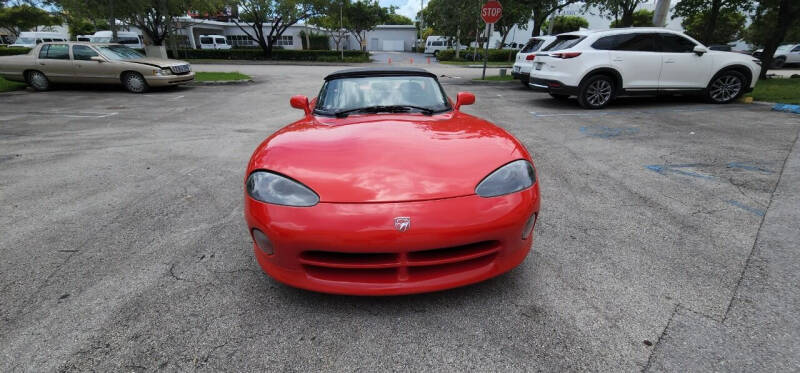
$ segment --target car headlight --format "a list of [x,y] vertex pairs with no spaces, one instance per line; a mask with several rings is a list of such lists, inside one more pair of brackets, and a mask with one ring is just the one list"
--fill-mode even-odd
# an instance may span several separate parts
[[492,172],[478,184],[475,190],[476,194],[482,197],[493,197],[513,193],[527,188],[533,185],[536,181],[534,168],[531,163],[526,160],[516,160],[505,165]]
[[307,207],[316,205],[319,201],[319,197],[314,191],[302,184],[287,177],[274,173],[266,171],[255,171],[248,176],[246,183],[246,190],[249,196],[259,201],[279,205],[302,207]]
[[173,75],[173,74],[170,68],[162,68],[159,70],[154,70],[154,74],[156,75],[165,76]]

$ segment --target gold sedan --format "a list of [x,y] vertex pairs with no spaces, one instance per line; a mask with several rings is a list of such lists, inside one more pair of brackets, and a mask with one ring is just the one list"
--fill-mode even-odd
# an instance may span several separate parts
[[0,57],[0,75],[8,80],[25,82],[39,92],[50,88],[52,83],[74,83],[121,84],[129,91],[135,93],[145,92],[151,87],[174,86],[194,81],[194,73],[187,62],[168,59],[148,58],[133,49],[117,44],[104,44],[81,42],[68,42],[64,43],[42,43],[33,48],[28,54],[4,57]]

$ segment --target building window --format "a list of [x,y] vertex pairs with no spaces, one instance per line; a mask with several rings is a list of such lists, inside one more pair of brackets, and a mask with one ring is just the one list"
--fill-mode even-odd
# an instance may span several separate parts
[[293,46],[293,36],[291,35],[284,35],[277,39],[276,41],[276,45],[279,46]]
[[254,45],[254,42],[246,35],[227,35],[228,44],[232,45],[234,47],[250,47]]

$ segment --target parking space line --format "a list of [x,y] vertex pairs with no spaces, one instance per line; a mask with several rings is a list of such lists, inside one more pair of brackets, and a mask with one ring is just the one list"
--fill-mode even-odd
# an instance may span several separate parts
[[118,112],[113,112],[109,113],[105,112],[86,112],[68,113],[46,112],[0,112],[0,115],[28,115],[51,116],[61,116],[69,118],[104,118],[112,116],[118,115]]

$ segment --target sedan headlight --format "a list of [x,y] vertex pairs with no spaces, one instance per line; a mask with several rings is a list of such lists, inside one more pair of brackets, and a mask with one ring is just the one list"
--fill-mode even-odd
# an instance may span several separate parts
[[166,76],[173,75],[172,70],[169,68],[162,68],[158,70],[153,70],[155,75]]
[[302,184],[287,177],[274,173],[266,171],[256,171],[251,173],[246,182],[246,189],[249,196],[259,201],[279,205],[302,207],[307,207],[316,205],[319,201],[319,197],[314,191]]
[[527,188],[533,185],[536,181],[534,167],[526,160],[518,160],[509,163],[499,168],[491,173],[478,184],[475,190],[476,194],[482,197],[493,197],[513,193]]

